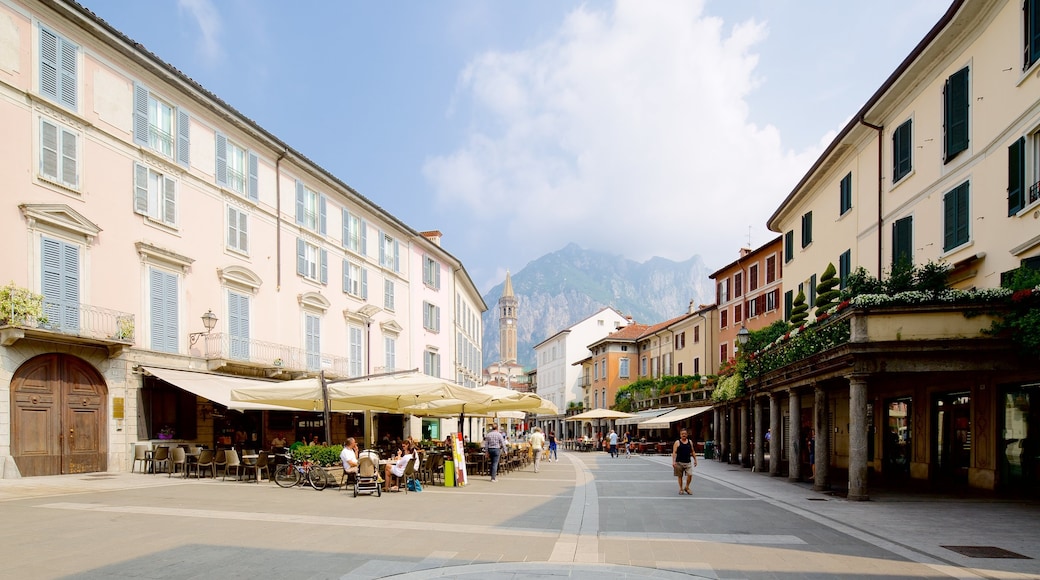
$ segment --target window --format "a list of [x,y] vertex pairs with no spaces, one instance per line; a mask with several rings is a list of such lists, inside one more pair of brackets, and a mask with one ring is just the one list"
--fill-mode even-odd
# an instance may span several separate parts
[[39,81],[41,94],[46,97],[72,110],[77,110],[78,75],[78,46],[48,29],[41,26],[40,31],[39,67],[40,73]]
[[134,89],[133,139],[137,144],[150,149],[170,159],[174,159],[183,166],[190,167],[190,118],[188,114],[153,94],[148,88],[135,82]]
[[297,238],[297,274],[311,280],[317,281],[323,284],[327,284],[328,274],[328,257],[327,250],[318,247],[306,241],[302,238]]
[[424,375],[439,377],[440,375],[440,368],[441,364],[440,359],[440,354],[430,350],[425,350],[423,355],[424,363]]
[[767,284],[774,282],[776,279],[777,274],[776,269],[776,256],[769,256],[766,260],[766,271],[765,275]]
[[748,276],[748,285],[749,291],[753,291],[757,289],[759,282],[759,264],[754,264],[750,266]]
[[839,256],[839,289],[844,290],[846,287],[848,282],[848,278],[851,273],[851,249],[848,249]]
[[685,346],[685,332],[680,332],[675,335],[674,340],[674,346],[675,350],[682,350]]
[[228,206],[227,219],[227,245],[228,249],[236,250],[244,253],[248,253],[248,214],[244,211],[232,206]]
[[80,323],[80,258],[79,247],[59,240],[41,237],[41,286],[43,298],[43,309],[49,325],[60,328],[62,332],[69,334],[78,334]]
[[218,132],[216,136],[216,162],[215,166],[216,180],[218,185],[229,189],[254,201],[258,201],[258,177],[259,161],[257,155],[248,151],[229,140],[222,134]]
[[176,184],[174,180],[143,165],[135,163],[134,168],[135,172],[134,177],[135,188],[134,193],[134,212],[147,216],[156,221],[171,225],[176,225]]
[[693,332],[693,341],[695,344],[700,342],[700,331],[699,333],[700,326],[698,325],[694,327]]
[[944,198],[944,251],[949,251],[968,242],[969,238],[969,182],[965,182],[946,194]]
[[[1025,137],[1021,137],[1008,147],[1008,216],[1014,215],[1023,209],[1026,205],[1026,160],[1025,156],[1026,144]],[[1034,184],[1029,190],[1031,201],[1036,201],[1038,187]]]
[[817,294],[817,276],[818,275],[814,274],[805,282],[808,287],[808,300],[807,304],[810,309],[815,307],[815,303]]
[[726,328],[728,325],[728,310],[721,310],[720,323],[720,328]]
[[599,378],[599,361],[594,361],[593,368],[593,380],[598,382]]
[[733,314],[734,312],[733,318],[734,324],[741,322],[743,320],[742,311],[742,304],[735,304],[733,310]]
[[385,336],[384,339],[385,365],[385,370],[388,372],[393,372],[396,368],[396,337],[390,336]]
[[913,263],[912,216],[908,216],[894,222],[892,232],[892,265],[894,266],[904,259]]
[[355,253],[363,255],[367,255],[367,223],[359,217],[343,209],[343,247]]
[[1024,52],[1024,63],[1023,70],[1027,69],[1040,59],[1040,0],[1025,0],[1023,4],[1025,41]]
[[646,357],[642,357],[640,361],[640,376],[646,376],[647,374],[647,362],[648,362]]
[[440,289],[440,264],[428,256],[423,256],[423,281],[425,285],[434,289]]
[[812,243],[812,212],[810,211],[803,215],[801,219],[801,247],[804,248],[808,246]]
[[717,287],[717,302],[720,304],[730,301],[729,280],[730,279],[726,278],[718,282]]
[[440,332],[440,307],[425,301],[423,304],[423,325],[425,329],[434,332]]
[[728,344],[721,344],[720,347],[720,362],[724,363],[729,360],[728,351]]
[[234,360],[250,360],[250,322],[249,318],[250,300],[248,296],[234,292],[228,291],[228,328],[230,355]]
[[321,364],[320,329],[320,317],[314,314],[304,313],[304,339],[307,370],[314,371],[320,370]]
[[625,379],[630,377],[629,362],[629,357],[623,357],[619,359],[619,372],[618,374],[619,378]]
[[912,120],[908,120],[893,131],[893,183],[897,182],[909,174],[912,168]]
[[791,317],[791,313],[793,308],[793,290],[789,290],[785,292],[784,299],[784,317],[785,321],[789,321]]
[[296,224],[325,236],[327,224],[327,197],[308,189],[301,181],[296,180]]
[[784,258],[786,264],[792,261],[794,256],[794,234],[793,230],[787,231],[784,236]]
[[852,176],[850,171],[840,182],[840,208],[839,215],[843,215],[849,211],[852,207]]
[[733,295],[734,297],[738,297],[742,296],[743,292],[743,274],[739,272],[734,274]]
[[347,260],[343,260],[343,292],[363,299],[367,299],[367,271],[360,266]]
[[365,375],[364,364],[365,359],[364,352],[364,329],[359,325],[350,324],[348,327],[348,368],[349,376],[354,377],[359,377]]
[[764,296],[760,296],[747,301],[747,314],[748,318],[752,318],[757,316],[760,312],[760,306],[764,301]]
[[387,279],[384,282],[384,308],[391,311],[395,310],[394,281]]
[[178,352],[178,276],[155,268],[150,268],[149,275],[149,307],[151,340],[150,345],[152,350],[174,353]]
[[72,189],[78,188],[78,135],[73,132],[46,119],[41,118],[40,131],[40,177]]
[[772,291],[765,295],[765,310],[768,312],[775,310],[777,306],[779,299],[779,289]]
[[961,152],[967,149],[969,141],[969,69],[966,67],[951,75],[947,80],[944,87],[944,146],[945,152],[944,161],[948,163]]
[[700,373],[699,357],[695,357],[693,361],[693,371],[695,375]]
[[399,251],[399,242],[388,234],[380,231],[379,260],[379,265],[395,272],[400,272]]

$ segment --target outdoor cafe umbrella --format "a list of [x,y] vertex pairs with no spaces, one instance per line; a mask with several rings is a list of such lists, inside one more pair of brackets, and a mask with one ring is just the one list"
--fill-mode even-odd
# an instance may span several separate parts
[[486,401],[477,401],[461,399],[443,399],[406,407],[403,412],[418,415],[459,415],[459,430],[462,431],[462,425],[466,415],[487,417],[509,412],[528,412],[544,414],[558,414],[555,404],[532,393],[526,393],[492,385],[485,385],[471,390],[488,397]]
[[635,414],[607,409],[593,409],[588,411],[565,418],[566,421],[595,420],[600,419],[615,419],[626,418],[635,416]]

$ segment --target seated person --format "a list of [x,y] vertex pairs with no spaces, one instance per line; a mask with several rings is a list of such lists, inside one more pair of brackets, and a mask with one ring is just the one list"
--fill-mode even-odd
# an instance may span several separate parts
[[403,477],[409,461],[413,460],[413,452],[410,440],[405,439],[402,443],[402,449],[395,458],[396,463],[387,463],[385,466],[385,472],[384,491],[390,491],[392,482]]
[[276,452],[281,452],[286,445],[286,440],[280,437],[276,437],[272,439],[271,444],[272,450]]
[[358,449],[355,438],[351,437],[347,439],[346,444],[341,451],[340,458],[341,459],[345,476],[351,473],[357,473],[358,467]]

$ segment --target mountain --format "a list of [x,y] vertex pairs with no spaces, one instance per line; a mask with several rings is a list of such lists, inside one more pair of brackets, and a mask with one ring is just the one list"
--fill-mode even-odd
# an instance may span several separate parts
[[[658,257],[640,263],[615,255],[584,249],[573,243],[562,249],[540,257],[510,276],[518,304],[518,363],[532,369],[535,365],[534,345],[609,305],[639,323],[652,324],[676,317],[688,311],[691,300],[698,304],[713,301],[714,286],[700,257],[695,256],[681,263]],[[490,309],[482,315],[484,367],[499,360],[499,326],[497,305],[504,286],[500,283],[483,297]]]

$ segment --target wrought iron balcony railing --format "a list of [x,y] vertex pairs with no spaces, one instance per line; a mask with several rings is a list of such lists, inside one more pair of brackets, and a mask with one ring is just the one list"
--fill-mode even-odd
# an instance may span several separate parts
[[349,375],[350,363],[349,358],[323,353],[309,352],[303,349],[286,345],[251,339],[245,339],[225,333],[211,333],[200,336],[201,356],[207,359],[221,359],[238,361],[268,368],[281,368],[288,371],[305,372],[317,372],[322,370],[339,375]]
[[0,314],[0,326],[9,326],[46,331],[74,337],[132,344],[135,342],[135,318],[133,314],[81,303],[55,301],[43,299],[37,302],[38,306],[26,308],[16,300],[9,300],[6,308]]

